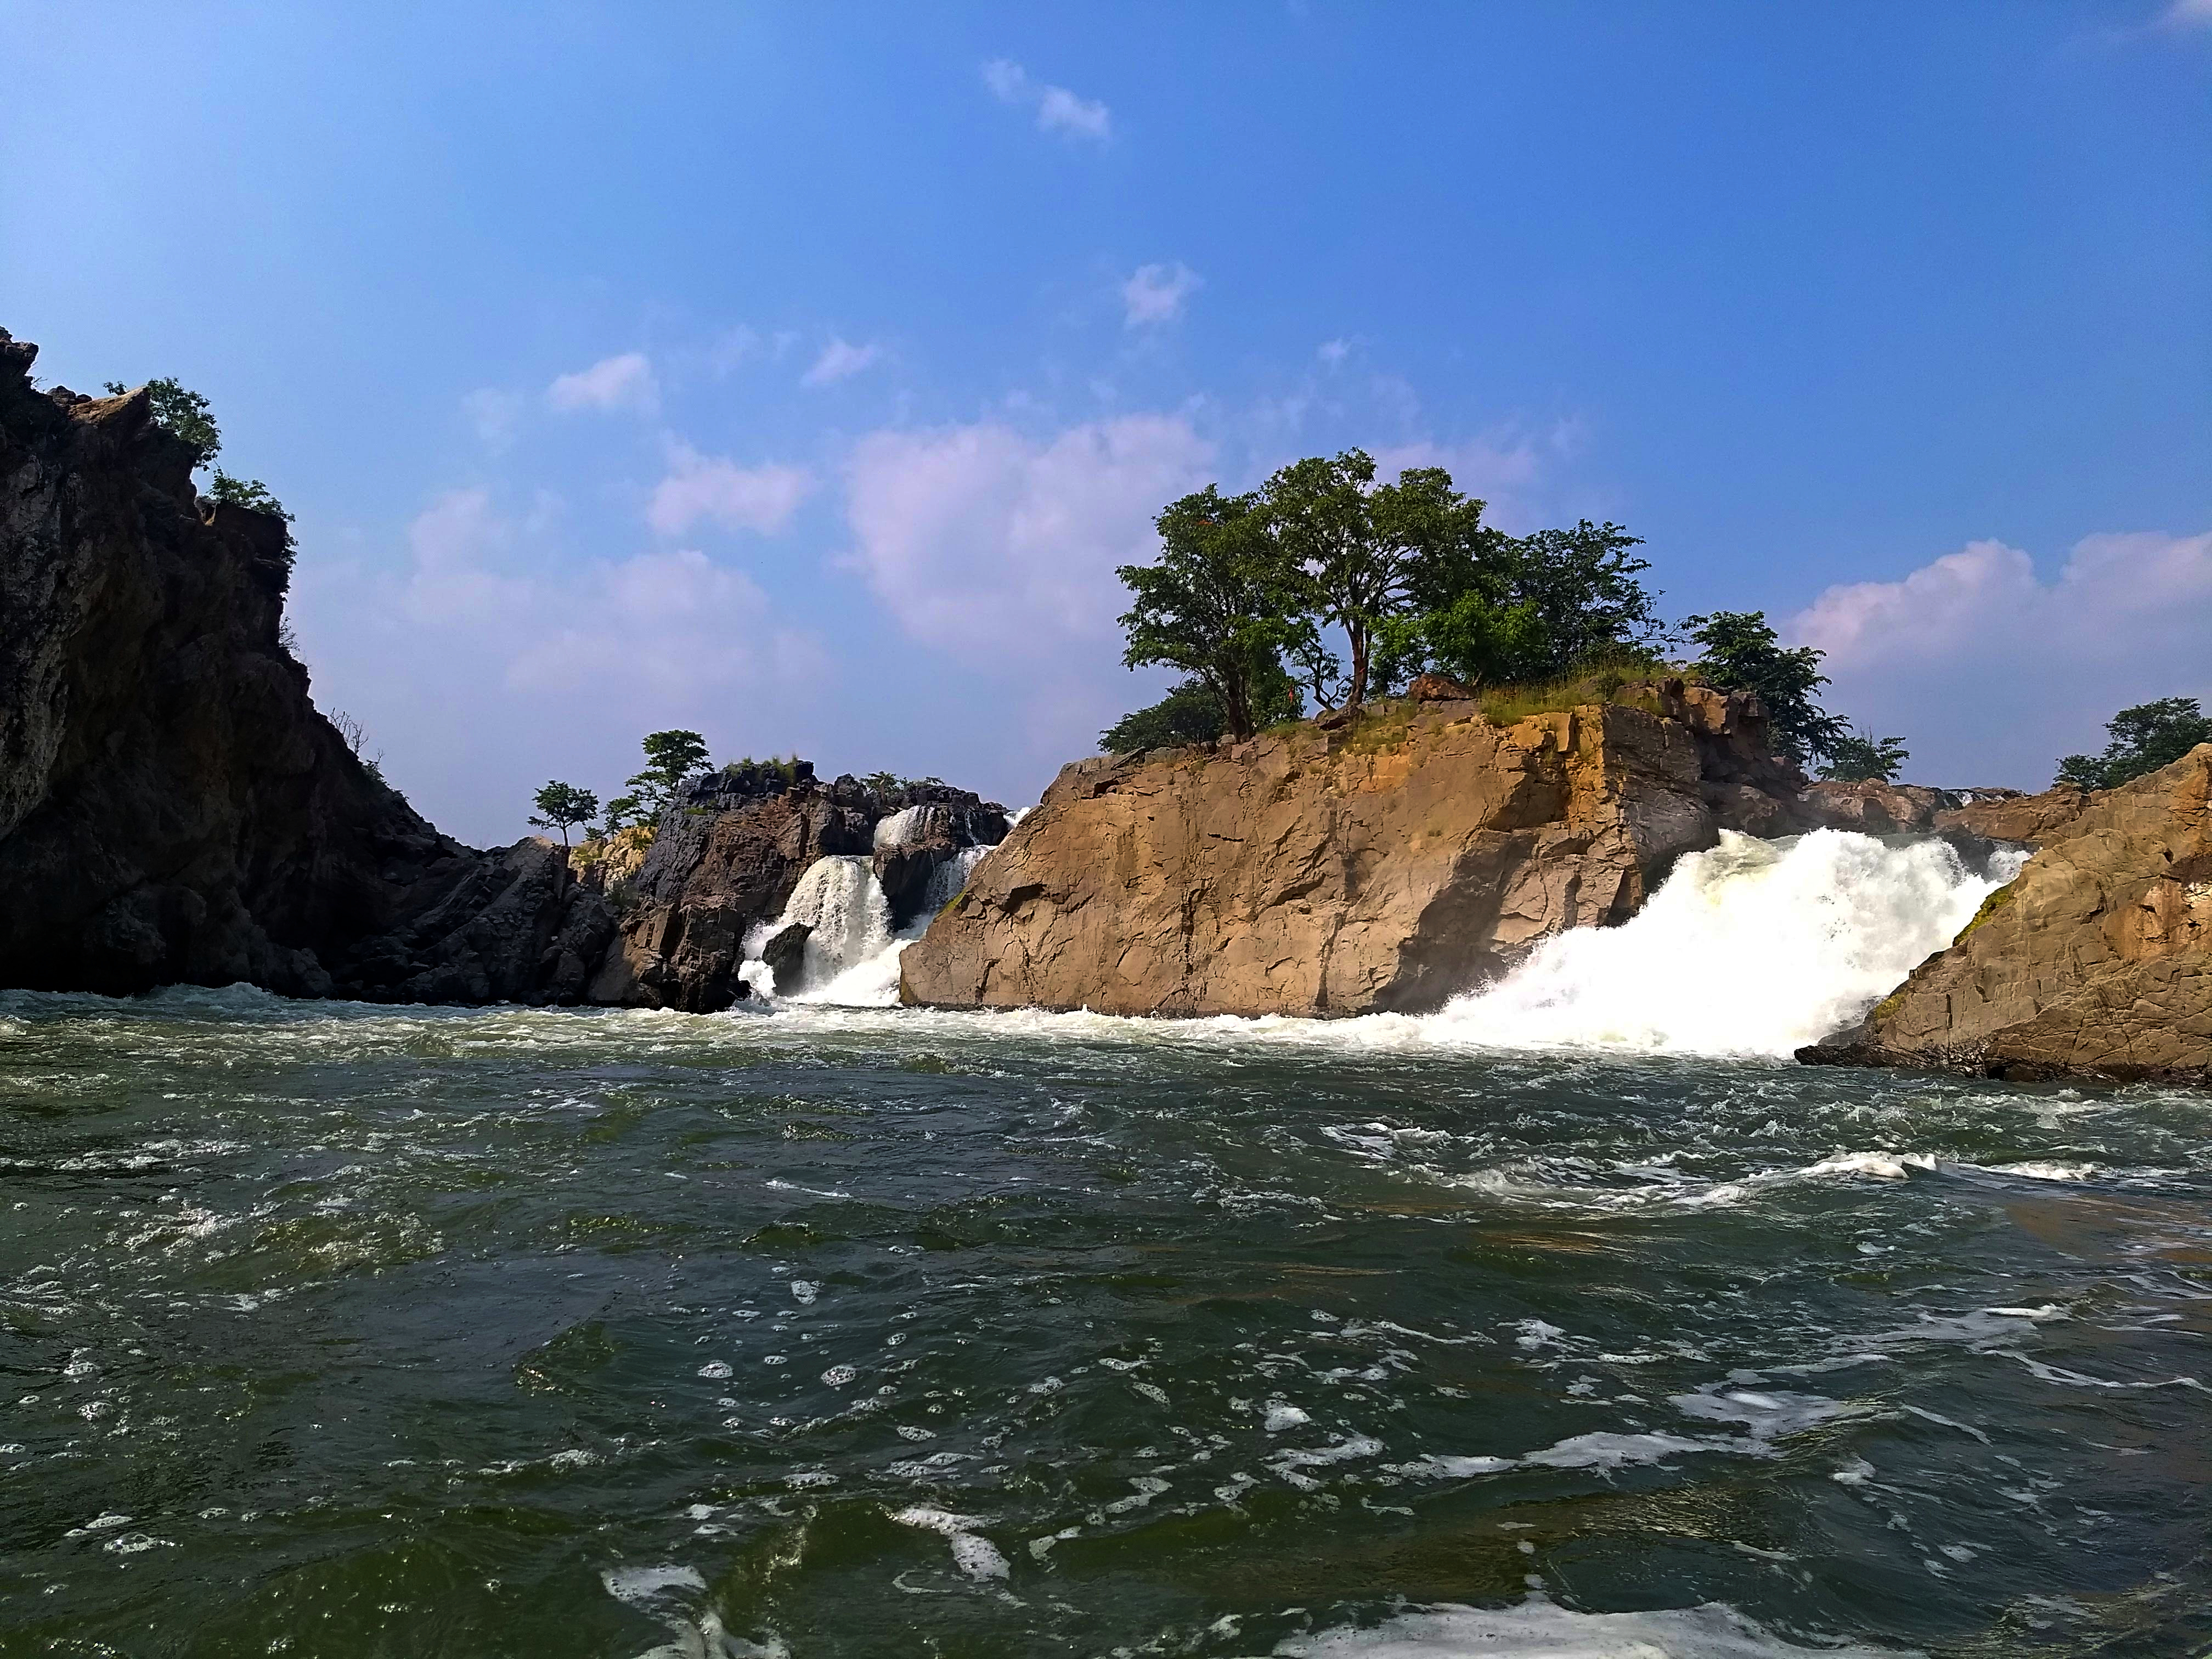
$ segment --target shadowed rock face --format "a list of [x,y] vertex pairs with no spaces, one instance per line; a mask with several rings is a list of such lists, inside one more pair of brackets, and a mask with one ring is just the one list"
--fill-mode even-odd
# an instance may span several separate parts
[[1722,827],[1769,834],[1791,828],[1801,777],[1765,753],[1764,718],[1754,698],[1665,682],[1622,694],[1626,701],[1532,717],[1501,731],[1464,700],[1401,705],[1328,730],[1312,726],[1243,743],[1081,762],[1064,769],[1041,804],[975,872],[965,891],[902,956],[902,1000],[935,1006],[1084,1007],[1110,1013],[1334,1015],[1430,1008],[1502,969],[1534,940],[1570,927],[1616,923],[1633,913],[1680,854],[1712,844]]
[[309,700],[307,675],[278,636],[290,562],[285,526],[272,516],[198,500],[188,448],[153,426],[143,394],[100,399],[30,386],[35,347],[0,336],[0,984],[128,994],[166,982],[252,982],[287,994],[433,1000],[542,997],[562,978],[561,952],[586,948],[597,927],[556,852],[530,844],[486,855],[443,836],[364,769]]
[[[626,1002],[684,1007],[725,1007],[738,993],[734,951],[746,925],[778,912],[805,865],[826,851],[869,852],[875,820],[903,806],[937,803],[945,848],[1004,834],[1004,813],[972,795],[931,784],[884,796],[848,780],[817,786],[808,769],[753,769],[700,779],[664,820],[646,861],[608,898],[601,870],[580,881],[564,849],[535,837],[488,854],[443,836],[362,765],[310,700],[308,675],[280,637],[290,557],[286,526],[276,517],[200,501],[187,447],[155,427],[143,393],[99,399],[30,386],[36,348],[0,334],[0,986],[128,994],[172,982],[251,982],[286,994],[415,1002]],[[908,859],[925,883],[936,853]]]
[[[967,792],[931,783],[880,792],[847,776],[823,786],[801,762],[793,778],[734,781],[717,773],[694,781],[664,817],[644,863],[622,889],[619,935],[588,986],[589,1001],[714,1012],[747,994],[738,976],[745,935],[754,926],[779,917],[805,870],[823,856],[872,854],[895,909],[902,895],[961,847],[996,842],[1007,830],[1004,810]],[[877,848],[876,826],[902,813],[927,829],[921,837],[894,848]]]
[[2107,792],[2064,792],[2071,805],[2046,797],[2022,798],[2012,829],[2041,828],[2046,839],[2013,884],[1997,892],[1949,949],[1929,959],[1852,1034],[1800,1052],[1807,1061],[1938,1067],[2025,1079],[2071,1075],[2212,1084],[2212,744],[2203,744],[2170,767]]

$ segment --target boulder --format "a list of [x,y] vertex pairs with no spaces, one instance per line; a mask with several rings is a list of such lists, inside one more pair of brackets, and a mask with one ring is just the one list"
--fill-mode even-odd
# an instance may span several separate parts
[[[1431,1008],[1507,967],[1534,942],[1569,927],[1614,924],[1633,914],[1680,854],[1714,844],[1720,829],[1747,829],[1747,798],[1760,823],[1788,822],[1802,777],[1753,751],[1764,713],[1743,694],[1689,703],[1674,681],[1671,706],[1700,722],[1619,702],[1534,715],[1502,730],[1464,702],[1380,704],[1341,724],[1317,722],[1236,745],[1073,763],[902,959],[902,1000],[930,1006],[1082,1007],[1119,1014],[1338,1015]],[[1764,777],[1784,793],[1770,796],[1750,780]]]
[[2048,838],[2011,884],[1996,891],[1949,948],[1929,959],[1856,1030],[1799,1053],[1807,1062],[1922,1066],[2024,1079],[2066,1077],[2212,1084],[2212,750],[2209,743],[2159,772],[2075,801],[2069,817],[2045,796],[2007,802],[2004,829],[2042,827]]
[[1811,784],[1803,791],[1800,803],[1810,827],[1836,829],[1877,836],[1903,833],[1928,833],[1935,830],[1938,814],[1962,805],[1959,795],[1930,787],[1869,780],[1852,781],[1822,781]]
[[806,923],[794,921],[780,926],[763,943],[760,957],[771,972],[773,987],[781,994],[799,989],[806,942],[812,930]]
[[2027,795],[2016,791],[1989,789],[1957,792],[1957,804],[1936,813],[1933,826],[1939,831],[1961,830],[1992,840],[2039,847],[2063,833],[2095,799],[2094,792],[2063,784],[2039,794]]
[[1449,676],[1432,672],[1416,676],[1408,687],[1407,695],[1416,702],[1474,701],[1480,696],[1475,689]]

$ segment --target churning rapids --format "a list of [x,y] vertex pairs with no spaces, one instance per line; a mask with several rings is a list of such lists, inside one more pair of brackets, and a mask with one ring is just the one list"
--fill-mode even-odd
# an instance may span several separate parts
[[137,1000],[0,994],[0,1651],[85,1655],[536,1656],[1603,1656],[2184,1655],[2211,1640],[2212,1101],[2185,1091],[2064,1090],[1795,1066],[1775,1057],[1856,1015],[1965,923],[2006,869],[1976,878],[1946,848],[1827,834],[1696,854],[1629,926],[1550,943],[1503,983],[1427,1018],[1157,1023],[1068,1014],[961,1015],[848,1006],[894,994],[897,948],[854,869],[816,882],[805,989],[763,1015],[390,1009],[180,989]]

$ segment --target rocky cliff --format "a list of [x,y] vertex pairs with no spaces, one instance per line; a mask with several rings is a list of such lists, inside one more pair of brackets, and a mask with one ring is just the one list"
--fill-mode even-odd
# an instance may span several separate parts
[[1340,1015],[1430,1008],[1505,967],[1529,942],[1566,927],[1618,922],[1634,912],[1680,854],[1712,844],[1723,827],[1773,835],[1797,828],[1801,775],[1771,758],[1757,699],[1667,680],[1621,693],[1618,701],[1534,715],[1501,730],[1465,700],[1388,705],[1354,722],[1312,724],[1248,742],[1073,763],[902,959],[902,1000],[930,1006],[1085,1007],[1114,1013]]
[[934,781],[877,789],[848,776],[822,786],[802,761],[788,778],[770,768],[747,774],[713,774],[693,783],[665,816],[640,869],[617,889],[623,911],[618,938],[588,987],[588,1000],[711,1012],[747,994],[738,975],[746,934],[756,924],[777,919],[806,869],[823,856],[868,856],[897,926],[909,921],[936,867],[963,847],[997,843],[1007,832],[1004,808]]
[[2069,791],[2006,803],[2011,819],[1985,818],[1993,830],[2035,830],[2043,845],[2014,883],[1996,892],[1949,949],[1929,959],[1853,1033],[1800,1052],[1807,1061],[1941,1067],[2025,1079],[2069,1075],[2212,1084],[2212,744],[2202,745],[2170,767],[2115,789],[2087,794]]
[[878,823],[907,815],[876,861],[887,892],[910,912],[933,868],[957,848],[1004,833],[1001,811],[934,782],[879,791],[846,779],[823,787],[806,767],[738,769],[700,780],[669,813],[640,868],[612,882],[604,866],[581,879],[564,849],[535,838],[488,854],[445,837],[362,763],[310,700],[308,674],[285,643],[281,618],[293,557],[288,526],[279,517],[201,500],[192,486],[193,453],[154,423],[144,393],[100,398],[32,386],[35,347],[0,333],[0,986],[128,994],[167,983],[246,981],[288,994],[416,1002],[619,1002],[695,1008],[725,1007],[737,994],[734,949],[747,925],[775,916],[808,862],[829,850],[873,851]]
[[538,995],[557,967],[545,954],[564,931],[578,945],[610,918],[569,915],[574,886],[563,861],[531,845],[486,856],[441,836],[361,764],[309,700],[307,676],[279,629],[291,562],[288,526],[276,516],[199,501],[191,485],[191,452],[153,424],[143,393],[101,399],[30,384],[36,348],[0,334],[0,984],[126,993],[167,982],[249,981],[284,993],[444,1000]]

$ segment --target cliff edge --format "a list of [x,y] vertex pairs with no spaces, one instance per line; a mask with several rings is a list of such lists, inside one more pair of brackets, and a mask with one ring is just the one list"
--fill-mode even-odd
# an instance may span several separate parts
[[1499,728],[1465,700],[1385,705],[1332,729],[1319,722],[1238,743],[1074,763],[902,958],[902,1001],[937,1006],[1085,1008],[1115,1014],[1340,1015],[1429,1009],[1504,969],[1529,943],[1561,929],[1625,921],[1683,853],[1712,845],[1723,827],[1769,836],[1796,829],[1800,775],[1771,757],[1757,699],[1667,680]]
[[349,994],[422,1001],[532,997],[543,988],[545,950],[568,921],[594,932],[599,922],[568,915],[574,884],[556,850],[532,842],[485,855],[440,834],[364,767],[308,698],[308,676],[280,634],[292,554],[287,526],[276,515],[199,500],[191,484],[192,451],[155,425],[144,392],[101,398],[30,384],[36,347],[0,333],[0,985],[128,994],[165,983],[248,981],[292,995]]
[[1926,961],[1852,1033],[1798,1052],[1804,1061],[1942,1068],[2024,1080],[2069,1076],[2212,1085],[2212,751],[2208,743],[2166,768],[2111,790],[2021,799],[2007,820],[1990,813],[1988,829],[2039,831],[2043,845],[2014,882],[1993,895],[1951,946]]

